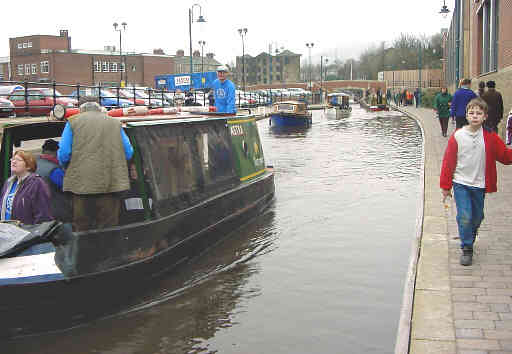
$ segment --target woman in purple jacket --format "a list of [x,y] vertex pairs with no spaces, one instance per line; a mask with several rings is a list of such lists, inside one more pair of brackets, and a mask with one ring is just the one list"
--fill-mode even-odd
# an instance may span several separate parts
[[37,163],[34,157],[29,151],[18,150],[11,159],[11,177],[4,184],[1,194],[1,212],[0,216],[1,220],[17,220],[24,224],[38,224],[47,221],[53,220],[50,209],[50,192],[46,183],[42,177],[34,173],[37,167]]

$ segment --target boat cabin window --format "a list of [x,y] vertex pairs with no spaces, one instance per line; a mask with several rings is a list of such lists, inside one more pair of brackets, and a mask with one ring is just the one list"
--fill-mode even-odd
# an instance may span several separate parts
[[294,112],[296,106],[292,104],[278,104],[276,109],[279,111],[285,111]]

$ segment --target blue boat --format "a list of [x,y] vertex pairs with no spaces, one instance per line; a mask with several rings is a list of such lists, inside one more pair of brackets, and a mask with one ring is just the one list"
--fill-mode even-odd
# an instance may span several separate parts
[[310,127],[312,123],[312,114],[306,109],[306,105],[304,102],[292,101],[286,101],[273,104],[272,110],[269,121],[270,126],[275,127]]

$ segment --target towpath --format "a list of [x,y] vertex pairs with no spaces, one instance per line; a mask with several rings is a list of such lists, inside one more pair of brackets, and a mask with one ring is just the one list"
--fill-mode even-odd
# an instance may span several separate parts
[[[512,225],[509,213],[512,205],[512,166],[498,165],[498,192],[486,195],[485,216],[476,242],[472,266],[464,267],[459,264],[460,249],[455,218],[456,212],[453,199],[447,208],[443,205],[439,184],[439,176],[442,159],[448,138],[442,137],[438,121],[431,109],[400,107],[403,112],[417,119],[423,127],[425,142],[425,162],[424,207],[422,230],[411,259],[417,254],[417,262],[412,267],[416,285],[406,286],[406,300],[408,287],[414,299],[412,306],[412,322],[410,317],[405,321],[401,320],[396,349],[396,353],[407,353],[408,333],[410,337],[409,352],[414,354],[433,353],[483,354],[512,353]],[[450,121],[449,134],[455,127]]]

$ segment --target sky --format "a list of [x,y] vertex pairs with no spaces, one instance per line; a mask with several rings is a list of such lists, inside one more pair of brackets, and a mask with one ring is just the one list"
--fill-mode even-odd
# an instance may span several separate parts
[[[189,8],[193,10],[194,21],[202,14],[207,23],[192,22],[192,50],[200,49],[199,40],[205,40],[204,53],[213,52],[217,60],[223,64],[235,63],[236,56],[242,55],[242,39],[237,30],[241,28],[248,28],[244,40],[245,53],[252,56],[269,51],[269,47],[289,50],[302,56],[302,61],[309,62],[309,53],[313,63],[319,62],[321,56],[334,60],[357,59],[363,50],[385,41],[387,46],[402,33],[430,36],[449,26],[451,15],[444,21],[439,13],[443,0],[335,0],[313,1],[270,0],[248,1],[219,0],[143,1],[130,2],[93,0],[73,3],[56,0],[50,2],[26,0],[21,5],[11,2],[4,6],[4,15],[0,23],[0,56],[9,56],[9,38],[30,35],[59,35],[59,30],[67,29],[72,39],[71,44],[73,49],[102,49],[109,44],[119,47],[119,33],[114,31],[113,23],[127,22],[126,30],[122,34],[122,50],[151,53],[156,48],[162,48],[166,54],[175,54],[178,49],[183,49],[188,56],[189,50]],[[453,10],[452,0],[447,0],[448,9]],[[305,43],[313,43],[311,54]]]

